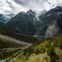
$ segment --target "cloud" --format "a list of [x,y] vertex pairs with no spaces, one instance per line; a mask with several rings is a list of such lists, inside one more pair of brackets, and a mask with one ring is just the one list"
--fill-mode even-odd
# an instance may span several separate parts
[[58,5],[62,5],[62,0],[0,0],[0,13],[12,13],[16,14],[22,11],[26,11],[30,9],[38,11],[48,10],[47,11],[52,8],[57,6]]
[[16,3],[24,7],[24,8],[31,9],[39,11],[46,10],[48,10],[59,5],[62,5],[62,0],[14,0]]
[[13,13],[17,14],[19,12],[24,11],[24,8],[20,5],[15,3],[14,0],[0,0],[0,14],[4,13],[2,14],[7,13]]
[[39,11],[43,9],[44,8],[43,4],[48,0],[14,0],[16,3],[21,5],[25,8],[29,9],[38,10]]

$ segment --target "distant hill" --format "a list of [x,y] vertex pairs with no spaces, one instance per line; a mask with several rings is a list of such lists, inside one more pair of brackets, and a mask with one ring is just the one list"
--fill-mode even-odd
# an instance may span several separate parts
[[7,23],[13,16],[14,18],[14,14],[0,14],[0,22]]
[[26,42],[32,43],[36,43],[37,41],[38,40],[31,35],[26,35],[20,32],[21,31],[14,30],[5,26],[6,27],[2,26],[4,27],[0,27],[0,33],[7,36],[20,40]]

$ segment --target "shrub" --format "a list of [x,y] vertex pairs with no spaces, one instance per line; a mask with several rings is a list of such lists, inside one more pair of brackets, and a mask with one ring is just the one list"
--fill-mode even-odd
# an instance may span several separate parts
[[47,53],[50,57],[51,56],[55,54],[54,50],[54,46],[50,46],[52,45],[50,44],[47,49]]

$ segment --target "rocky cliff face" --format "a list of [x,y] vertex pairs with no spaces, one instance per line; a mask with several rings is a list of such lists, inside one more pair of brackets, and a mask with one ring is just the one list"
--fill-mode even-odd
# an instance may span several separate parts
[[59,34],[60,30],[59,25],[58,27],[57,21],[54,21],[53,23],[49,25],[46,31],[45,36],[51,36],[51,37],[56,35]]
[[58,7],[52,9],[47,12],[43,15],[40,15],[39,17],[41,21],[42,19],[42,21],[41,25],[39,29],[36,33],[37,36],[54,36],[60,33],[62,33],[62,7],[58,6]]
[[12,28],[14,30],[20,31],[21,33],[30,35],[34,35],[36,31],[35,24],[35,13],[31,10],[27,11],[29,12],[21,12],[18,14],[7,23],[8,27]]

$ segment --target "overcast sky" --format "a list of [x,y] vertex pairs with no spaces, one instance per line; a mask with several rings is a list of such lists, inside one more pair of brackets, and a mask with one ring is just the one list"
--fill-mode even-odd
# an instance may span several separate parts
[[62,0],[0,0],[0,14],[3,13],[15,13],[16,14],[22,11],[26,11],[30,9],[38,11],[48,10],[47,11],[50,9],[59,5],[62,5]]

